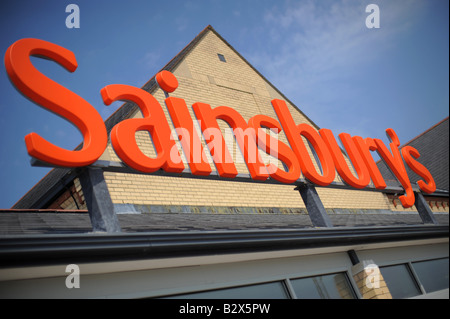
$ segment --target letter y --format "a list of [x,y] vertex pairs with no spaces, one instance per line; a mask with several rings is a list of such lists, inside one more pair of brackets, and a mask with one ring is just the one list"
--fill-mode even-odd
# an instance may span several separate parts
[[389,128],[386,131],[388,137],[391,142],[390,146],[392,153],[391,153],[383,142],[379,139],[374,139],[375,143],[376,143],[378,152],[394,175],[396,176],[405,190],[406,194],[399,197],[403,207],[408,208],[414,205],[415,201],[415,196],[401,155],[399,149],[400,143],[397,135],[393,129]]

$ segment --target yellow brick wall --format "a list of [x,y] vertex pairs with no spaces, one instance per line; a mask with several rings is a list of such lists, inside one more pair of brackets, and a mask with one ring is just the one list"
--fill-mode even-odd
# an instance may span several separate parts
[[377,266],[378,278],[378,285],[373,284],[370,287],[367,283],[368,277],[372,275],[374,271],[369,271],[363,270],[358,273],[354,274],[353,277],[363,299],[392,299],[392,296],[390,292],[382,275]]
[[[214,108],[218,106],[226,106],[234,108],[247,120],[255,114],[265,114],[277,119],[270,101],[275,98],[284,99],[278,93],[226,44],[209,30],[205,36],[174,71],[180,85],[171,96],[183,98],[186,102],[193,118],[192,104],[199,102],[210,104]],[[304,207],[300,195],[292,185],[276,185],[178,178],[133,174],[104,173],[113,203],[123,204],[170,205],[246,206],[261,207]],[[318,188],[318,192],[326,208],[389,209],[389,203],[382,193]],[[137,132],[136,138],[141,149],[147,156],[155,157],[154,149],[147,132]],[[233,147],[236,165],[239,173],[249,173],[235,143]],[[296,123],[310,123],[307,118],[292,105],[287,103]],[[171,128],[173,126],[164,103],[164,93],[159,88],[152,93],[162,105]],[[101,159],[119,161],[110,144]],[[219,61],[217,53],[224,54],[227,63]],[[283,133],[278,137],[287,144],[287,139]],[[219,121],[223,131],[228,127],[224,122]],[[209,152],[206,151],[212,168],[214,168]],[[133,117],[142,117],[139,111]]]
[[58,197],[54,202],[48,205],[49,210],[50,209],[76,210],[83,210],[87,209],[86,203],[84,197],[79,178],[74,178],[73,185],[69,185],[63,193],[63,194]]
[[149,175],[127,174],[118,174],[106,172],[105,177],[113,202],[118,204],[129,203],[147,205],[182,205],[205,206],[227,206],[270,207],[274,206],[283,207],[305,207],[298,192],[293,190],[294,186],[276,185],[272,185],[226,181],[220,181],[157,176]]

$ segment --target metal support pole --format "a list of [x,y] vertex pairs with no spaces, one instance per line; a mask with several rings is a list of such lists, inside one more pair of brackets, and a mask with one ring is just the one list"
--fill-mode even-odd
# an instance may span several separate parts
[[439,224],[431,210],[428,204],[421,192],[416,192],[414,193],[415,197],[415,206],[424,224]]
[[94,232],[97,231],[112,233],[121,231],[117,215],[114,210],[114,206],[111,199],[104,177],[102,168],[92,168],[88,167],[83,170],[79,176],[83,192]]
[[352,249],[352,250],[347,251],[347,253],[351,261],[353,266],[354,266],[360,263],[360,261],[355,251],[355,250]]
[[327,214],[322,202],[314,186],[310,185],[303,184],[296,187],[295,190],[299,191],[307,210],[313,225],[316,227],[334,227],[328,215]]

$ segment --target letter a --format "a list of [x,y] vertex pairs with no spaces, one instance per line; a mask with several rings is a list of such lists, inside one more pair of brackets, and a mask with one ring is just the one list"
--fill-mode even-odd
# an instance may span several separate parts
[[368,4],[366,8],[366,13],[372,12],[367,17],[365,23],[366,23],[366,27],[370,29],[375,28],[380,28],[380,11],[378,5],[374,4]]
[[80,28],[80,10],[78,5],[74,4],[68,4],[65,11],[66,12],[68,13],[71,12],[66,18],[66,19],[65,23],[67,28],[71,29],[72,28]]
[[70,273],[67,277],[65,283],[66,283],[66,287],[70,289],[75,288],[80,288],[80,269],[78,265],[74,264],[69,264],[71,265],[67,265],[65,272],[67,273],[70,272]]
[[[117,154],[127,165],[136,170],[148,173],[154,172],[162,168],[167,172],[180,172],[184,170],[184,165],[182,161],[173,161],[181,159],[181,155],[175,156],[171,156],[171,152],[176,146],[175,141],[171,140],[171,131],[160,104],[150,93],[138,88],[126,85],[116,84],[112,84],[101,89],[101,93],[104,103],[108,105],[118,100],[135,102],[142,112],[144,118],[135,118],[127,119],[115,125],[111,131],[111,142],[114,149]],[[137,143],[135,133],[138,131],[148,131],[154,144],[157,154],[157,158],[151,158],[145,155],[140,149]]]

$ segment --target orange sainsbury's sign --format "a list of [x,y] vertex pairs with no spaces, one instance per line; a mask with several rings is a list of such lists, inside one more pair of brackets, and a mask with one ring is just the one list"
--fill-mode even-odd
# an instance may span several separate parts
[[[332,131],[328,129],[317,130],[305,123],[296,124],[284,100],[274,99],[271,103],[279,120],[263,115],[254,115],[248,122],[234,109],[224,106],[213,108],[207,104],[198,102],[191,105],[199,123],[203,136],[219,175],[223,177],[234,178],[238,173],[227,147],[217,121],[222,119],[231,127],[252,179],[264,181],[270,177],[280,182],[290,184],[298,180],[301,174],[312,183],[322,186],[330,185],[335,178],[336,170],[345,183],[357,189],[365,188],[372,181],[377,190],[386,188],[386,184],[371,154],[372,150],[377,151],[404,188],[406,193],[398,198],[404,207],[414,206],[415,198],[412,186],[406,171],[405,163],[423,179],[417,182],[421,190],[431,194],[437,189],[434,180],[428,169],[416,160],[420,155],[417,149],[410,146],[399,149],[400,143],[397,135],[392,128],[385,130],[390,141],[389,149],[381,139],[364,138],[343,133],[338,134],[356,174],[352,173]],[[72,73],[78,66],[74,53],[65,48],[43,40],[29,38],[18,40],[7,49],[4,60],[8,76],[19,91],[36,103],[73,123],[82,133],[84,141],[81,150],[67,150],[51,143],[34,132],[25,136],[27,151],[32,157],[55,166],[70,167],[88,166],[96,162],[106,149],[108,139],[106,127],[99,113],[83,98],[39,72],[31,63],[30,56],[38,56],[54,60]],[[162,169],[168,172],[182,172],[185,168],[162,107],[155,97],[146,91],[132,86],[113,83],[101,89],[101,95],[106,106],[115,101],[133,101],[140,109],[144,117],[127,119],[115,124],[110,133],[111,144],[120,159],[128,166],[138,171],[149,173]],[[176,97],[166,97],[165,102],[192,174],[208,176],[212,170],[185,101]],[[138,131],[147,131],[151,135],[157,155],[153,158],[146,156],[139,148],[134,134]],[[159,85],[165,92],[174,92],[178,86],[177,78],[169,71],[162,71],[155,76]],[[288,169],[284,170],[271,163],[265,165],[258,148],[283,162]],[[307,140],[315,152],[321,168],[320,174],[316,169],[303,139]],[[289,145],[268,134],[263,128],[267,128],[276,133],[285,132]]]

